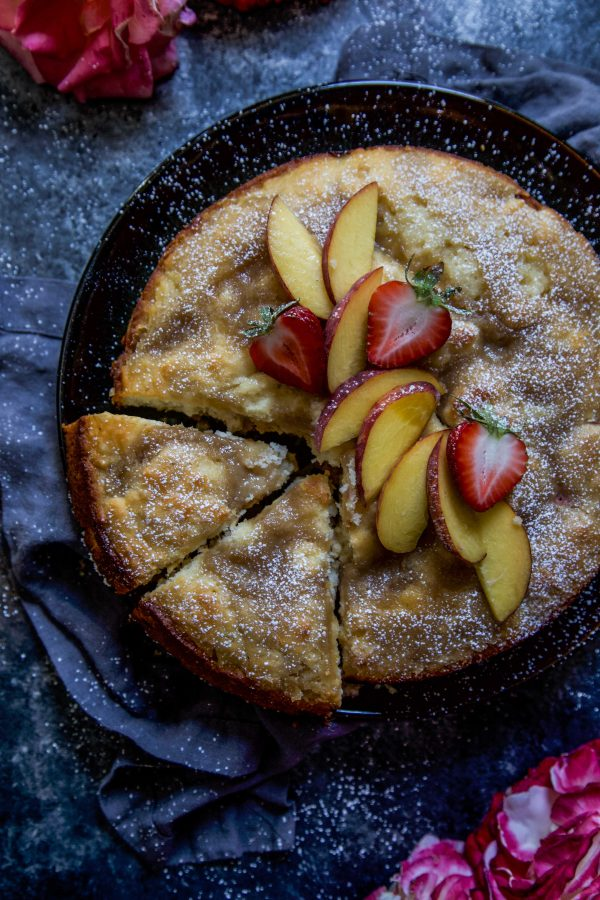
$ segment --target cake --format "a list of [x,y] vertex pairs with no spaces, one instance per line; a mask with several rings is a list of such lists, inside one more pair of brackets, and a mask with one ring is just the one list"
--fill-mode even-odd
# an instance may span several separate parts
[[154,638],[184,660],[191,669],[213,684],[231,689],[247,699],[288,711],[305,711],[325,715],[341,703],[341,682],[338,661],[337,636],[338,626],[334,611],[336,585],[335,538],[331,522],[332,496],[328,480],[320,474],[298,480],[253,519],[240,522],[220,541],[200,554],[140,601],[132,614]]
[[281,487],[288,479],[294,468],[293,461],[283,446],[231,435],[144,419],[140,417],[102,413],[83,417],[64,428],[70,490],[74,511],[85,532],[86,539],[99,570],[117,593],[126,593],[145,584],[236,522],[243,512]]
[[[255,482],[254,500],[224,500],[229,512],[205,527],[199,521],[187,464],[174,473],[167,504],[173,508],[181,485],[199,529],[194,547],[189,532],[162,536],[169,553],[132,566],[140,575],[116,578],[85,511],[104,477],[91,450],[67,453],[73,504],[101,573],[122,591],[165,574],[132,613],[153,637],[205,679],[265,706],[324,714],[337,706],[342,682],[394,683],[439,675],[506,649],[547,623],[576,596],[598,571],[600,534],[597,304],[600,268],[591,246],[560,215],[533,199],[511,179],[480,164],[437,151],[406,147],[378,147],[300,159],[261,175],[205,210],[171,242],[138,301],[113,370],[114,406],[185,415],[187,424],[162,427],[203,435],[193,424],[208,417],[230,432],[223,440],[276,437],[275,483]],[[464,511],[464,519],[482,528],[482,553],[463,557],[445,534],[444,503],[465,504],[454,487],[441,492],[442,471],[432,468],[433,446],[444,451],[462,421],[459,403],[493,409],[526,444],[529,466],[510,494],[486,512]],[[396,291],[408,290],[409,272],[431,280],[436,298],[452,298],[451,325],[441,343],[413,363],[386,366],[354,333],[374,323],[373,298],[393,282]],[[390,439],[397,440],[409,405],[413,442],[431,434],[418,476],[432,515],[407,552],[393,552],[381,542],[383,497],[391,477]],[[309,314],[325,320],[323,354],[305,391],[254,364],[261,317],[287,323],[289,337],[307,327]],[[114,521],[108,544],[115,547],[135,532],[152,545],[152,522],[144,535],[143,488],[135,513]],[[137,492],[140,477],[126,441],[105,451],[120,459]],[[303,459],[305,477],[278,496],[292,469],[284,447],[291,446]],[[493,581],[512,574],[516,593],[507,607],[495,601]],[[222,535],[254,501],[269,494],[272,504]],[[340,671],[337,667],[333,588],[339,572]],[[67,447],[74,447],[95,416],[67,427]],[[331,482],[339,514],[332,539],[326,478]],[[369,484],[360,467],[373,457],[384,464]],[[107,413],[106,432],[113,420],[134,418]],[[304,597],[297,587],[305,576],[310,589]],[[240,479],[249,461],[236,459]]]

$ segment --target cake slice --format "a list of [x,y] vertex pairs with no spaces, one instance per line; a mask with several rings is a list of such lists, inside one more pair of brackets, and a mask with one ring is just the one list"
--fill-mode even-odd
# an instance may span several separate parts
[[282,446],[180,425],[172,425],[133,416],[103,413],[85,416],[64,428],[69,486],[76,518],[84,529],[86,541],[99,571],[117,593],[125,593],[147,583],[161,571],[180,562],[190,553],[237,521],[242,512],[283,485],[295,468],[293,460]]
[[327,477],[320,475],[297,480],[287,491],[252,519],[240,522],[229,534],[204,551],[139,602],[132,615],[150,635],[190,669],[212,684],[258,704],[288,712],[304,711],[326,716],[341,702],[341,679],[338,665],[337,622],[334,612],[336,576],[333,558],[335,550],[334,535],[330,520],[332,497]]

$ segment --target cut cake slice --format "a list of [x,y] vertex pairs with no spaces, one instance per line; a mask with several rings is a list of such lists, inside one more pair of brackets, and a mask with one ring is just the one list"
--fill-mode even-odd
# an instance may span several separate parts
[[150,636],[206,681],[262,706],[289,712],[304,711],[326,716],[341,702],[341,678],[338,663],[337,635],[338,627],[334,612],[336,575],[333,558],[336,547],[331,522],[332,496],[327,477],[318,474],[296,481],[288,490],[254,518],[240,522],[232,531],[198,556],[140,601],[133,614]]
[[172,425],[133,416],[102,413],[85,416],[64,428],[69,486],[76,518],[84,529],[86,541],[99,571],[118,593],[125,593],[147,583],[162,570],[176,564],[236,521],[242,512],[283,485],[296,466],[284,446],[178,425]]

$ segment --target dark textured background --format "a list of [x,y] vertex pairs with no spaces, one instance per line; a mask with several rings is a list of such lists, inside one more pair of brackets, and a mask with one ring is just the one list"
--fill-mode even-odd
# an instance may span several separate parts
[[[421,835],[432,828],[442,836],[461,837],[478,822],[493,791],[518,778],[544,755],[573,747],[599,733],[599,638],[560,665],[517,690],[441,720],[366,728],[318,751],[297,770],[293,779],[298,818],[296,847],[293,853],[155,872],[145,869],[106,827],[97,809],[96,785],[124,745],[122,740],[99,729],[70,701],[26,622],[4,573],[0,589],[3,626],[0,638],[1,829],[0,886],[3,897],[53,897],[358,898],[388,877]],[[422,3],[387,0],[335,0],[329,5],[293,3],[244,18],[206,1],[199,9],[199,25],[178,40],[182,67],[149,104],[99,103],[87,108],[31,83],[15,62],[0,51],[0,273],[77,278],[105,225],[135,186],[163,156],[216,119],[257,100],[301,85],[332,80],[341,44],[358,24],[383,19],[395,30],[409,20],[460,39],[526,49],[600,69],[600,47],[596,0],[456,0]]]

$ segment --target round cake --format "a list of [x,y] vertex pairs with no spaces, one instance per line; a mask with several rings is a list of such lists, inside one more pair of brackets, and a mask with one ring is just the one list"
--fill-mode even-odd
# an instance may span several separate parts
[[[512,180],[483,165],[437,151],[407,147],[379,147],[297,160],[265,173],[205,210],[171,242],[138,301],[113,370],[115,413],[84,417],[66,428],[69,482],[75,510],[99,571],[119,593],[148,584],[132,614],[151,636],[207,681],[266,706],[326,714],[340,704],[343,682],[395,683],[448,672],[505,649],[540,628],[577,596],[599,568],[598,297],[600,264],[591,247],[560,215],[533,199]],[[486,512],[460,511],[482,550],[471,555],[455,540],[450,508],[463,510],[464,498],[436,501],[446,478],[450,495],[458,489],[441,469],[464,407],[491,410],[526,446],[527,468],[507,498]],[[435,306],[451,296],[451,330],[440,346],[410,363],[387,366],[368,350],[377,291],[393,285],[401,292],[416,275],[429,278]],[[278,316],[322,344],[299,383],[256,361],[262,327],[266,335]],[[407,552],[394,552],[387,537],[427,494],[430,514]],[[396,474],[400,492],[391,520],[384,501],[400,459],[416,478]],[[516,604],[497,600],[503,579],[519,585]],[[347,428],[341,405],[360,412],[360,428]],[[406,415],[413,437],[404,442],[394,410]],[[151,408],[153,421],[126,413]],[[394,428],[374,439],[386,416]],[[179,413],[177,426],[154,421]]]

